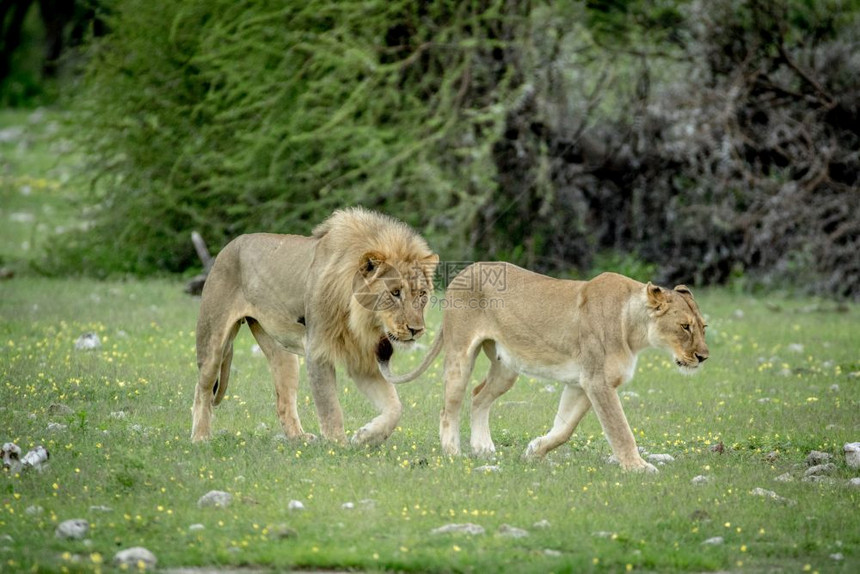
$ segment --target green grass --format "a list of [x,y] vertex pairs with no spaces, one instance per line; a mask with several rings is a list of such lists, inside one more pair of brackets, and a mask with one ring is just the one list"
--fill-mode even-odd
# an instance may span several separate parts
[[[195,377],[194,335],[197,301],[182,294],[181,283],[162,280],[108,283],[24,278],[0,284],[2,331],[0,438],[28,449],[43,443],[52,454],[48,470],[0,476],[0,531],[13,539],[2,543],[2,563],[10,569],[97,569],[121,547],[143,545],[157,554],[161,566],[220,565],[434,571],[615,571],[804,570],[852,572],[860,565],[859,490],[845,485],[854,473],[840,460],[841,445],[860,436],[857,311],[804,310],[810,301],[783,300],[777,313],[759,299],[738,298],[719,290],[698,295],[710,324],[711,360],[696,377],[680,376],[656,350],[642,356],[624,406],[641,446],[677,457],[655,476],[628,474],[604,462],[610,451],[592,414],[569,442],[537,465],[519,460],[529,440],[549,428],[560,391],[547,392],[547,383],[522,378],[493,411],[499,473],[475,472],[487,461],[440,456],[437,429],[442,397],[441,360],[417,382],[400,388],[405,408],[400,428],[382,447],[370,449],[281,441],[267,366],[246,330],[238,338],[229,397],[217,410],[215,439],[205,445],[190,445],[190,408]],[[837,456],[835,484],[801,483],[805,455],[814,448]],[[373,416],[370,406],[343,377],[340,389],[348,429],[353,431]],[[91,522],[90,542],[66,542],[53,537],[57,522],[82,517]],[[488,531],[481,536],[431,535],[430,530],[451,522],[474,522]],[[196,500],[211,489],[230,491],[236,499],[228,509],[198,509]],[[300,415],[309,432],[318,428],[303,372]],[[74,351],[75,338],[87,331],[100,334],[101,350]],[[749,494],[754,487],[764,487],[798,503],[787,507]],[[529,530],[527,538],[508,539],[497,533],[503,523]],[[421,353],[400,356],[398,370],[416,364]],[[689,481],[698,474],[710,475],[712,482],[698,487]],[[723,546],[702,546],[713,535],[725,538]],[[772,479],[788,471],[797,479],[781,484]],[[306,504],[303,512],[286,508],[293,498]],[[51,414],[57,403],[70,407],[71,414]],[[39,516],[25,513],[34,504],[45,509]],[[89,510],[99,504],[114,509],[106,514]],[[297,531],[296,537],[279,537],[285,527]],[[710,451],[720,441],[726,446],[723,455]],[[47,430],[50,422],[68,425],[64,430]],[[439,324],[438,312],[429,313],[431,327]],[[774,463],[764,459],[771,450],[780,454]],[[195,522],[206,526],[201,532],[188,530]],[[532,527],[545,519],[550,527]]]
[[[860,490],[846,485],[858,472],[847,469],[840,454],[843,443],[860,440],[860,330],[857,305],[841,309],[826,301],[777,297],[753,298],[723,290],[696,290],[697,299],[708,318],[711,358],[697,377],[681,376],[660,351],[645,352],[622,402],[641,447],[676,457],[656,475],[627,474],[605,462],[610,452],[595,417],[590,413],[572,439],[539,464],[519,459],[529,441],[549,429],[560,393],[558,384],[524,378],[493,408],[492,423],[499,473],[475,471],[489,461],[441,456],[437,420],[442,403],[441,358],[420,380],[400,388],[405,411],[399,429],[382,447],[369,449],[282,440],[268,367],[246,329],[238,336],[229,395],[216,411],[215,438],[203,445],[190,444],[191,404],[196,376],[193,335],[199,301],[182,294],[182,280],[112,281],[47,279],[23,273],[0,284],[0,442],[14,441],[26,451],[42,443],[52,456],[44,472],[0,473],[0,571],[108,571],[115,551],[141,545],[155,552],[162,568],[196,565],[441,572],[787,571],[854,572],[860,570]],[[74,211],[62,208],[73,194],[48,150],[55,140],[35,130],[30,154],[0,146],[3,156],[2,255],[23,268],[36,248],[19,248],[34,227],[11,228],[9,213],[34,212],[47,228],[75,221]],[[354,431],[374,416],[371,406],[343,376],[340,391],[348,431]],[[833,453],[837,467],[831,484],[801,482],[807,453],[814,449]],[[62,541],[53,535],[58,522],[83,517],[92,525],[87,541]],[[299,411],[306,430],[317,433],[318,426],[303,370]],[[198,508],[197,500],[213,488],[233,493],[234,503],[227,509]],[[433,535],[433,528],[468,521],[486,528],[484,535]],[[75,351],[74,341],[85,332],[97,332],[103,345],[96,351]],[[53,182],[38,194],[20,194],[18,182],[25,176]],[[785,505],[749,494],[758,486],[797,502]],[[529,536],[513,540],[498,533],[502,524],[526,529]],[[421,353],[397,356],[397,372],[417,364]],[[430,341],[441,316],[429,311]],[[723,536],[722,546],[702,545],[704,539]],[[288,510],[291,499],[304,502],[305,511]],[[795,478],[786,484],[772,480],[787,471]],[[711,477],[706,485],[690,484],[697,474]],[[486,367],[481,362],[472,377],[477,383]],[[468,440],[468,418],[463,414],[464,445]],[[722,455],[711,449],[722,442]]]

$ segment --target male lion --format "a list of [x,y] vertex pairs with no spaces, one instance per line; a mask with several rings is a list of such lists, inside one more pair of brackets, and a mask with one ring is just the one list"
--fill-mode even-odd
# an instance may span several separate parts
[[278,415],[287,437],[306,437],[297,413],[298,355],[304,354],[313,398],[323,437],[342,443],[346,440],[342,412],[336,393],[335,364],[341,364],[380,414],[351,437],[355,444],[380,444],[394,431],[402,411],[396,389],[379,374],[376,357],[392,355],[392,342],[410,345],[424,333],[424,311],[438,259],[419,235],[397,220],[358,207],[337,211],[313,230],[312,237],[270,234],[245,234],[231,241],[218,255],[203,288],[197,330],[197,359],[199,371],[193,406],[192,441],[199,441],[210,437],[213,405],[218,405],[226,393],[233,351],[233,340],[242,323],[246,322],[268,361],[274,380]]
[[489,411],[493,402],[512,387],[519,373],[566,382],[551,431],[527,445],[526,457],[539,458],[569,439],[580,420],[593,407],[617,459],[624,469],[656,471],[655,467],[641,458],[617,393],[618,387],[633,377],[638,354],[648,346],[669,349],[682,372],[694,372],[708,357],[704,321],[689,289],[682,285],[669,290],[612,273],[604,273],[589,281],[557,280],[506,263],[481,262],[470,265],[454,278],[446,292],[441,330],[427,356],[414,372],[394,377],[385,358],[380,356],[380,369],[388,381],[398,384],[417,378],[445,346],[445,397],[440,424],[440,437],[445,454],[460,454],[459,412],[477,354],[482,348],[491,362],[486,379],[474,389],[471,410],[471,448],[477,456],[495,452],[489,428]]

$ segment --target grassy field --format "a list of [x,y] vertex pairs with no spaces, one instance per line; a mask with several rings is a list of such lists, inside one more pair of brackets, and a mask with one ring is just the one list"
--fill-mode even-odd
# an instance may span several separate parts
[[[238,336],[229,395],[217,410],[214,439],[203,445],[190,444],[191,404],[195,378],[194,333],[198,301],[182,293],[182,280],[112,281],[44,279],[23,271],[0,285],[0,443],[15,442],[25,451],[43,444],[52,455],[45,469],[0,473],[0,571],[107,571],[117,550],[142,545],[157,554],[159,569],[198,566],[442,572],[609,572],[632,571],[857,572],[860,568],[860,488],[848,486],[860,473],[845,466],[842,444],[860,440],[860,308],[821,300],[747,296],[724,290],[695,290],[709,324],[710,360],[695,378],[678,375],[666,355],[652,350],[641,356],[635,378],[624,390],[623,404],[641,447],[675,457],[656,475],[627,474],[605,461],[611,452],[592,413],[572,438],[540,464],[521,461],[528,440],[545,433],[552,421],[561,389],[557,383],[523,378],[493,409],[492,426],[498,452],[493,461],[441,456],[438,438],[438,414],[442,404],[441,359],[420,380],[400,388],[405,411],[399,429],[382,447],[367,449],[285,441],[279,429],[267,365],[246,329]],[[22,270],[42,226],[58,225],[73,215],[66,201],[62,168],[52,168],[46,156],[33,163],[2,142],[2,259]],[[349,433],[374,416],[370,405],[343,376],[339,389]],[[824,481],[804,482],[807,455],[814,449],[832,454],[835,467]],[[58,523],[79,517],[91,527],[83,541],[56,538]],[[303,370],[300,412],[306,431],[317,432],[318,426]],[[228,508],[199,508],[198,499],[211,490],[228,491],[234,499]],[[484,534],[433,534],[432,530],[451,523],[481,525]],[[99,335],[99,349],[75,350],[75,341],[86,332]],[[396,371],[418,363],[421,353],[398,356]],[[428,314],[431,340],[441,315],[435,309]],[[758,487],[777,493],[783,501],[751,493]],[[29,178],[45,183],[24,193]],[[524,529],[528,535],[514,538],[509,527]],[[302,502],[304,510],[290,509],[291,500]],[[478,383],[485,365],[479,365],[473,378]],[[463,417],[464,443],[468,436],[468,418]]]

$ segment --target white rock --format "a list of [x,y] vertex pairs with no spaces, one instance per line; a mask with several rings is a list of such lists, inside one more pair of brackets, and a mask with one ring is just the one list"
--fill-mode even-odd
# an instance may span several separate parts
[[848,486],[853,487],[860,487],[860,477],[856,477],[851,479],[848,481]]
[[710,477],[703,475],[698,475],[691,479],[691,484],[696,485],[701,485],[708,484],[710,481]]
[[545,549],[543,552],[544,555],[548,557],[558,557],[562,556],[562,552],[554,549]]
[[39,445],[35,448],[27,452],[21,460],[24,469],[33,468],[40,470],[42,466],[51,457],[44,446]]
[[789,505],[794,505],[797,503],[794,501],[783,497],[772,491],[758,487],[753,489],[750,493],[755,496],[759,496],[773,500],[773,501]]
[[807,469],[804,474],[807,477],[814,476],[818,476],[830,474],[836,470],[835,464],[831,463],[824,464],[820,464],[813,466]]
[[145,570],[154,569],[157,563],[157,558],[152,552],[145,548],[141,547],[134,547],[122,550],[116,553],[113,560],[114,565],[121,567],[125,566],[130,569],[138,570]]
[[774,481],[781,482],[790,482],[794,480],[791,474],[789,473],[785,473],[783,474],[778,476],[774,478]]
[[47,426],[46,430],[50,432],[57,432],[65,430],[68,428],[68,425],[60,423],[53,422],[49,422]]
[[544,519],[542,519],[532,524],[533,528],[542,529],[548,528],[552,525],[551,524],[548,520]]
[[526,530],[522,529],[506,524],[502,524],[498,530],[498,534],[502,536],[514,538],[523,538],[529,536],[529,534]]
[[668,454],[650,454],[645,457],[649,462],[657,464],[664,464],[675,460],[673,456]]
[[851,468],[856,469],[860,468],[860,442],[855,442],[851,443],[846,443],[843,448],[843,451],[845,455],[845,463]]
[[63,539],[84,539],[89,532],[90,526],[87,520],[81,519],[72,519],[61,522],[57,527],[55,531],[55,537]]
[[226,508],[231,504],[233,497],[230,493],[222,491],[213,490],[207,493],[200,498],[197,503],[198,507],[202,508],[205,507],[211,507]]
[[815,466],[827,463],[831,461],[833,457],[830,453],[814,450],[808,454],[806,460],[807,466]]
[[844,555],[841,553],[835,553],[829,555],[830,559],[834,560],[835,561],[841,561],[844,559]]
[[288,504],[288,509],[291,510],[304,510],[305,508],[304,504],[300,501],[296,500],[291,500]]
[[89,507],[89,511],[91,512],[100,513],[108,513],[113,511],[114,510],[110,507],[102,505],[95,505]]
[[188,529],[190,532],[201,531],[205,529],[204,525],[200,523],[196,523],[189,526]]
[[716,536],[716,537],[709,538],[703,541],[702,544],[707,545],[722,545],[724,542],[724,538],[720,536]]
[[787,346],[787,349],[792,352],[797,353],[802,353],[804,350],[804,345],[797,343],[792,343]]
[[485,533],[485,529],[479,525],[471,523],[451,523],[431,530],[431,534],[440,534],[459,533],[471,535],[480,535]]
[[501,468],[497,465],[482,465],[484,466],[477,467],[473,469],[473,472],[493,473],[500,472]]
[[2,451],[0,451],[2,455],[3,466],[15,472],[20,468],[21,462],[21,450],[19,446],[11,442],[7,442],[2,445]]
[[37,505],[32,505],[25,508],[25,514],[33,516],[42,514],[44,511],[44,507]]
[[351,510],[355,508],[355,504],[352,502],[346,502],[341,505],[341,508],[347,510]]
[[97,334],[92,332],[81,335],[75,342],[75,349],[80,351],[93,350],[101,347],[101,341]]
[[127,413],[124,411],[115,411],[109,413],[109,417],[113,419],[122,420],[126,418],[127,418]]

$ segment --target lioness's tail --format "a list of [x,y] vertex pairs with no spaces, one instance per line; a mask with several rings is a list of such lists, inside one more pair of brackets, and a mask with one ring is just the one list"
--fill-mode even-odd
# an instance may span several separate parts
[[443,339],[443,329],[440,327],[433,344],[421,363],[416,369],[409,373],[397,375],[390,371],[388,359],[382,360],[378,360],[379,369],[384,378],[390,383],[395,384],[400,384],[407,383],[415,379],[424,372],[438,355],[442,347]]

